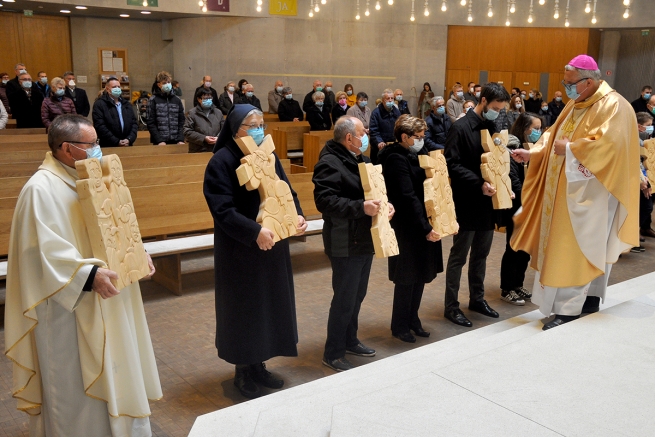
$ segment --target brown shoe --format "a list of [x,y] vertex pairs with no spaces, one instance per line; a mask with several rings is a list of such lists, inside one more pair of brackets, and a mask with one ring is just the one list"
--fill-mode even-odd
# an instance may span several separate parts
[[641,235],[647,237],[655,238],[655,232],[653,229],[649,228],[650,229],[642,229],[640,232]]

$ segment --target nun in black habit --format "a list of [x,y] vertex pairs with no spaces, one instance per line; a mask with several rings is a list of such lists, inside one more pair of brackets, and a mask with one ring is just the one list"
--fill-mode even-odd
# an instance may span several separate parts
[[[216,321],[216,345],[219,357],[236,365],[235,384],[245,397],[254,398],[261,394],[258,384],[270,388],[282,388],[283,382],[265,369],[264,361],[276,356],[297,356],[296,345],[298,341],[293,280],[288,240],[283,240],[273,243],[273,233],[256,222],[261,199],[257,190],[249,191],[239,184],[236,172],[243,154],[233,138],[250,135],[258,145],[263,141],[263,113],[252,105],[236,104],[231,109],[214,148],[214,155],[207,166],[204,182],[204,194],[214,221],[215,291]],[[276,155],[275,169],[279,178],[290,183]],[[307,225],[301,214],[299,218],[299,234],[303,233]],[[295,191],[291,189],[297,212],[302,213]]]

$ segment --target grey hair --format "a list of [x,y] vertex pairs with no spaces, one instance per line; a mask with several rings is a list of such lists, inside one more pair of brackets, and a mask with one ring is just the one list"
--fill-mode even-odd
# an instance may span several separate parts
[[263,112],[258,109],[251,109],[253,110],[249,111],[243,119],[242,122],[252,115],[255,115],[263,117]]
[[61,83],[61,84],[65,85],[65,81],[60,77],[56,77],[51,80],[51,87],[54,88],[59,84]]
[[26,71],[25,73],[20,73],[18,76],[19,79],[23,76],[29,75],[31,78],[31,74],[30,73]]
[[566,71],[575,71],[579,74],[581,79],[586,79],[588,78],[597,81],[601,80],[601,73],[599,69],[594,70],[590,70],[580,69],[568,64],[564,67]]
[[282,93],[286,93],[287,94],[292,93],[292,88],[288,86],[283,88]]
[[356,127],[355,122],[356,118],[348,116],[342,116],[336,121],[334,128],[334,141],[340,143],[344,141],[347,134],[349,133],[354,136],[356,136]]
[[14,67],[14,70],[18,69],[19,66],[26,67],[25,64],[21,63],[17,63]]
[[388,94],[394,95],[394,91],[388,88],[384,90],[382,94],[382,98],[386,97],[384,96]]
[[75,74],[71,71],[66,71],[62,76],[64,79],[67,76],[72,75],[74,76]]
[[312,99],[315,103],[318,99],[322,98],[325,98],[325,94],[322,92],[316,91],[318,92],[314,92],[312,96]]
[[249,88],[249,87],[253,89],[254,92],[254,85],[253,85],[249,83],[243,85],[243,89],[244,91]]
[[446,100],[441,96],[434,96],[430,101],[431,106],[435,106],[438,101],[441,100]]
[[60,148],[63,142],[76,140],[80,131],[80,127],[87,126],[93,128],[93,124],[87,118],[80,115],[72,114],[64,114],[55,118],[51,124],[48,131],[48,144],[53,153]]

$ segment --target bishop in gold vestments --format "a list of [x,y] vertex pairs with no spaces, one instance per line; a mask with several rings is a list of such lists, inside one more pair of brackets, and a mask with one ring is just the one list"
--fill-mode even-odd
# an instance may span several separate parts
[[621,254],[638,244],[639,167],[638,133],[634,111],[626,100],[602,80],[595,61],[589,56],[579,55],[566,66],[564,80],[570,100],[550,130],[533,149],[513,154],[517,161],[530,161],[522,193],[523,208],[514,216],[515,230],[510,244],[514,250],[523,250],[531,255],[531,265],[537,272],[532,299],[545,315],[556,314],[556,318],[543,327],[549,329],[577,318],[581,313],[586,300],[593,313],[604,296],[611,267]]
[[77,115],[63,115],[52,121],[48,139],[51,150],[38,170],[24,186],[17,201],[12,224],[9,248],[5,318],[5,354],[13,363],[13,397],[17,399],[18,409],[30,414],[30,437],[151,437],[149,399],[161,398],[162,393],[138,283],[133,283],[119,291],[108,280],[113,274],[102,260],[94,258],[75,183],[78,177],[74,162],[86,158],[97,138],[94,128],[87,119]]

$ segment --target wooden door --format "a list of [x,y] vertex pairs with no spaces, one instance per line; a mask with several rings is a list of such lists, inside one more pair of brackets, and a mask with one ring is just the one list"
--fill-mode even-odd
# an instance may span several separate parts
[[496,82],[504,86],[507,90],[509,92],[513,86],[512,84],[513,72],[509,71],[489,71],[488,82]]
[[540,82],[540,73],[536,72],[515,72],[514,74],[513,83],[512,87],[517,87],[523,90],[527,91],[530,89],[535,89],[539,90]]

